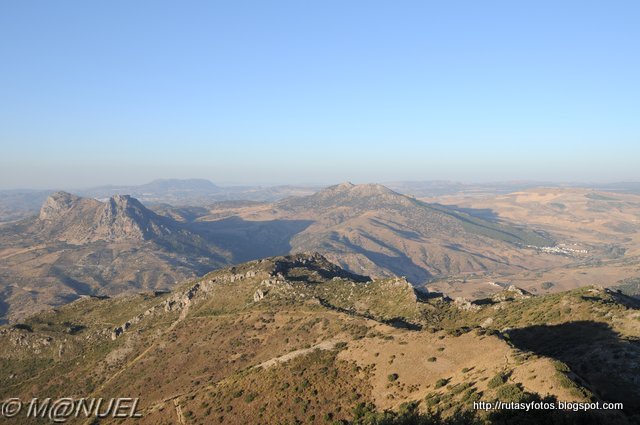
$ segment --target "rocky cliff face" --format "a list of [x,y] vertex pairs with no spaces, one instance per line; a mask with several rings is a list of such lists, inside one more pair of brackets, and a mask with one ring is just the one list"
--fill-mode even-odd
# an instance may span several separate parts
[[82,198],[65,192],[58,192],[51,195],[44,203],[35,226],[44,232],[49,236],[75,243],[83,243],[101,240],[108,241],[135,241],[148,240],[154,237],[171,234],[172,220],[159,216],[145,207],[136,199],[126,195],[115,195],[104,203],[93,199]]
[[66,192],[56,192],[47,198],[40,209],[39,218],[40,220],[49,221],[59,220],[80,203],[82,199],[79,197]]
[[65,192],[56,192],[47,198],[43,204],[40,211],[39,216],[32,227],[31,231],[46,240],[53,239],[61,240],[76,244],[86,242],[91,240],[92,230],[95,226],[95,221],[100,209],[103,204],[97,200],[79,197]]
[[159,216],[145,207],[136,199],[126,195],[115,195],[106,202],[100,214],[94,236],[114,241],[135,239],[136,240],[146,240],[158,235],[171,233],[167,223],[163,223],[168,219]]

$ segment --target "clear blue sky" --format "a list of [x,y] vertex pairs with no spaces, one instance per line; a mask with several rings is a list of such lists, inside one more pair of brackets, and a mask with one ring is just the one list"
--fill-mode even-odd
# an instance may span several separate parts
[[316,183],[445,179],[476,181],[523,179],[575,181],[640,180],[640,2],[636,1],[252,1],[18,1],[0,2],[0,187],[78,187],[110,183],[140,183],[159,177],[204,177],[219,183]]

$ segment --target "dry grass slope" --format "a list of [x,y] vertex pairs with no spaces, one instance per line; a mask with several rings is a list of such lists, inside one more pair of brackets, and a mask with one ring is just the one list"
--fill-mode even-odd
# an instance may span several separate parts
[[[123,396],[140,397],[144,417],[134,423],[153,424],[268,423],[424,423],[519,422],[496,414],[471,413],[461,419],[459,411],[470,411],[473,401],[514,401],[548,397],[564,401],[608,400],[625,402],[626,412],[607,418],[626,424],[639,412],[640,314],[636,300],[601,288],[589,288],[546,296],[515,296],[513,291],[481,302],[462,304],[440,297],[425,297],[400,278],[372,280],[340,270],[318,254],[302,254],[255,261],[211,273],[195,281],[188,282],[171,293],[151,293],[108,299],[84,298],[50,313],[37,314],[15,326],[0,327],[0,397]],[[580,423],[581,419],[568,414],[547,423]],[[381,414],[385,408],[397,413]]]

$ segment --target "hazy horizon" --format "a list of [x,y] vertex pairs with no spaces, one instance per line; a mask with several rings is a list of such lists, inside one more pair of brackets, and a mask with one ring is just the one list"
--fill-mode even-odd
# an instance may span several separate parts
[[516,186],[521,185],[536,187],[557,187],[596,188],[607,185],[624,184],[640,185],[640,181],[627,180],[611,181],[553,181],[510,179],[512,180],[462,180],[440,179],[416,180],[387,180],[383,181],[373,180],[358,180],[350,179],[330,181],[308,182],[301,181],[285,182],[247,182],[243,183],[231,181],[218,181],[203,177],[187,177],[183,178],[161,177],[148,180],[132,181],[120,183],[105,183],[93,185],[44,185],[40,187],[36,186],[21,186],[10,188],[0,186],[0,191],[81,191],[102,188],[134,187],[162,181],[177,181],[200,180],[207,181],[221,188],[248,187],[261,187],[265,188],[287,186],[297,187],[320,188],[346,183],[350,183],[358,185],[371,184],[391,185],[398,184],[428,184],[439,183],[443,184],[480,185],[512,185]]
[[107,184],[140,184],[163,176],[207,178],[215,182],[270,185],[293,183],[320,184],[350,180],[375,182],[430,180],[481,181],[521,180],[606,182],[639,180],[640,134],[640,26],[640,6],[637,2],[595,3],[574,2],[486,3],[464,2],[453,4],[342,2],[305,3],[275,2],[206,3],[111,2],[103,4],[75,2],[38,3],[27,1],[0,5],[1,102],[0,107],[0,184],[1,188],[89,187]]

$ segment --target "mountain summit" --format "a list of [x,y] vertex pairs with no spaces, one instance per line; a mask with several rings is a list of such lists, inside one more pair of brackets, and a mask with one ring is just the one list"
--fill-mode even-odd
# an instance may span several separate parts
[[309,196],[290,198],[276,203],[262,216],[247,216],[252,219],[309,220],[314,222],[291,239],[292,252],[319,251],[338,264],[357,273],[374,276],[404,275],[415,285],[430,279],[455,274],[483,272],[487,271],[508,272],[518,270],[535,260],[541,266],[555,259],[539,257],[532,261],[531,252],[521,249],[528,245],[547,246],[554,242],[537,232],[503,222],[485,220],[460,210],[426,202],[398,193],[382,185],[376,184],[355,185],[347,182],[326,188]]
[[82,202],[82,198],[66,192],[61,191],[51,194],[45,201],[40,209],[39,218],[41,220],[55,221],[61,218],[67,214],[73,209],[75,208]]
[[158,215],[144,206],[138,200],[127,195],[114,195],[104,203],[93,199],[84,198],[64,192],[57,192],[46,198],[34,227],[47,236],[74,243],[83,243],[100,240],[109,241],[119,241],[148,240],[172,233],[172,228],[178,224],[167,218]]
[[100,237],[110,240],[139,239],[148,240],[155,237],[171,233],[170,227],[170,220],[164,217],[159,216],[142,205],[138,200],[127,195],[115,195],[106,202],[100,214],[95,234]]
[[366,210],[373,210],[387,208],[405,208],[417,204],[414,199],[396,192],[380,184],[367,184],[355,185],[348,182],[328,187],[312,195],[304,197],[289,198],[276,204],[283,209],[296,210],[312,208],[322,210],[328,210],[343,207],[353,208],[359,211]]

